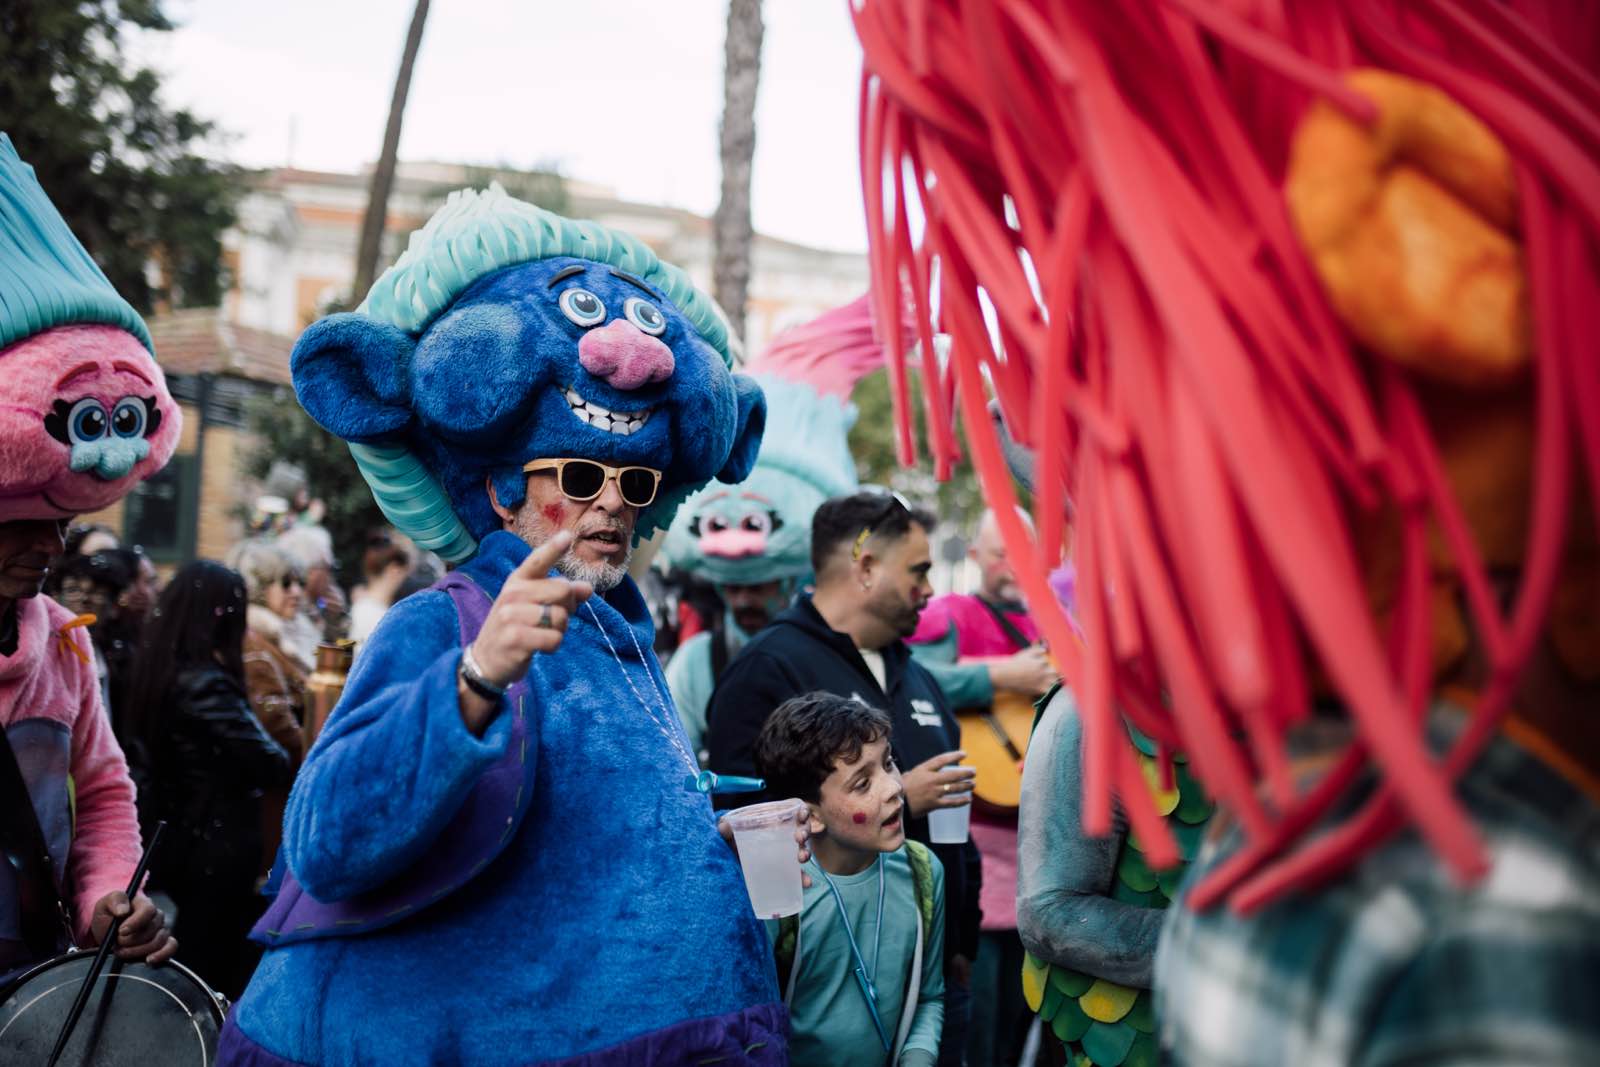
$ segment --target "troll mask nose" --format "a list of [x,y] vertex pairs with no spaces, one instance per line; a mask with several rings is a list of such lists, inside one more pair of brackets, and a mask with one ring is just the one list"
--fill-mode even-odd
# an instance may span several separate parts
[[150,449],[148,440],[141,438],[108,437],[100,440],[76,443],[71,449],[68,468],[77,473],[88,472],[105,481],[112,481],[126,476],[136,464],[148,456]]
[[767,549],[767,535],[766,531],[737,527],[732,527],[724,529],[709,531],[700,535],[699,545],[704,555],[731,559],[736,559],[762,555]]
[[625,319],[617,319],[603,327],[586,332],[579,342],[579,360],[585,370],[620,390],[632,390],[647,384],[663,381],[672,375],[675,365],[671,349],[659,339],[646,334]]

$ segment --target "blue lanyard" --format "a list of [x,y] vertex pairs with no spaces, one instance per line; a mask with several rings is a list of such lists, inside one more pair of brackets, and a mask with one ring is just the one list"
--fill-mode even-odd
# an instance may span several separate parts
[[832,879],[819,863],[817,869],[832,892],[855,964],[854,974],[885,1052],[891,1051],[892,1042],[884,1028],[878,1008],[875,975],[878,966],[885,894],[884,865],[883,856],[880,852],[877,862],[878,899],[872,970],[869,972],[857,942],[841,895]]

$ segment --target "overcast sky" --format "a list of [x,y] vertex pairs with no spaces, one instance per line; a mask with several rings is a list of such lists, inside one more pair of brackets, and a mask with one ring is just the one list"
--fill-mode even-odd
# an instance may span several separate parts
[[[523,166],[554,163],[568,176],[612,186],[623,197],[712,213],[719,195],[717,127],[720,118],[725,0],[433,0],[414,77],[400,147],[401,159]],[[226,153],[240,164],[354,171],[378,155],[398,60],[413,7],[412,0],[168,0],[167,9],[181,29],[147,39],[140,53],[165,73],[169,102],[190,107],[236,134]],[[860,55],[845,0],[767,0],[753,191],[754,224],[761,232],[827,248],[862,250],[865,246],[857,166],[856,105]]]

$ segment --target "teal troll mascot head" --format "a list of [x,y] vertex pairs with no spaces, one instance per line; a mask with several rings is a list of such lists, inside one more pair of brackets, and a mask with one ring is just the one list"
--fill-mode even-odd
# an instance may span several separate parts
[[386,516],[419,544],[454,562],[472,556],[478,540],[502,526],[488,499],[491,482],[500,503],[513,509],[525,499],[524,463],[541,458],[580,457],[618,466],[641,465],[663,472],[655,501],[639,516],[636,538],[668,525],[679,503],[714,478],[735,483],[750,474],[765,422],[765,401],[755,381],[732,372],[728,328],[713,302],[639,240],[596,223],[568,220],[491,188],[454,193],[373,287],[356,312],[325,317],[303,333],[291,356],[293,383],[301,404],[318,423],[347,442]]
[[858,414],[847,398],[860,377],[886,364],[883,346],[875,336],[867,296],[779,335],[748,367],[768,398],[767,424],[753,472],[739,485],[710,487],[692,497],[678,513],[662,549],[669,563],[718,585],[750,585],[780,580],[792,582],[810,574],[810,530],[813,513],[825,499],[853,492],[859,482],[846,437]]

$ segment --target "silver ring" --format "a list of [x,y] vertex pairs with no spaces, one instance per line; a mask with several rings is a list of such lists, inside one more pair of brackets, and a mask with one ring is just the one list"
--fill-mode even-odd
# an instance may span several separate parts
[[552,619],[551,612],[551,606],[548,604],[544,604],[538,621],[536,625],[540,628],[551,628]]
[[941,790],[943,794],[947,794],[950,792],[951,786],[948,782],[942,785]]

